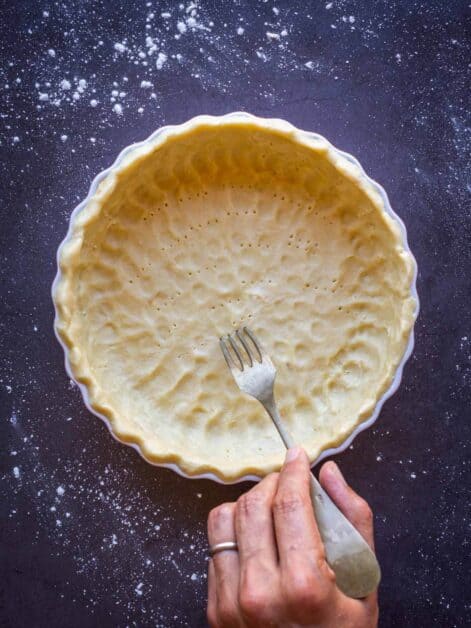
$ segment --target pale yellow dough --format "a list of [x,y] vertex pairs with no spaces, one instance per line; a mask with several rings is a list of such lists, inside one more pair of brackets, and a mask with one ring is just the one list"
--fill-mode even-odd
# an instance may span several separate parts
[[261,475],[279,467],[284,455],[282,442],[261,405],[238,391],[220,352],[217,337],[247,323],[265,345],[278,369],[276,392],[281,414],[296,439],[314,460],[324,449],[340,444],[373,410],[379,398],[388,389],[406,346],[417,306],[410,292],[414,266],[412,256],[405,250],[397,223],[385,212],[381,196],[360,171],[325,142],[284,125],[258,119],[206,119],[159,134],[153,142],[134,149],[102,184],[75,220],[59,259],[62,276],[53,293],[58,313],[55,325],[66,346],[73,375],[87,386],[91,407],[107,417],[120,440],[139,444],[145,457],[152,462],[176,462],[188,475],[211,472],[228,481],[250,473]]

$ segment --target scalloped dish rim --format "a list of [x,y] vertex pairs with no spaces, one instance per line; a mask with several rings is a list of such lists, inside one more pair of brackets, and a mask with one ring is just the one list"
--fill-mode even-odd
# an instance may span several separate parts
[[413,266],[410,293],[416,303],[407,344],[389,387],[376,402],[374,409],[368,418],[360,422],[346,439],[337,446],[323,450],[317,458],[310,463],[312,467],[324,459],[344,451],[360,433],[375,423],[386,400],[394,394],[400,385],[404,367],[414,348],[414,327],[419,311],[419,300],[416,287],[417,279],[417,264],[408,244],[407,233],[404,223],[391,207],[388,197],[382,186],[368,176],[356,158],[334,146],[320,134],[301,130],[284,120],[276,118],[261,118],[245,112],[234,112],[220,116],[198,115],[181,124],[161,126],[146,139],[130,145],[122,150],[112,165],[98,174],[92,181],[86,198],[77,205],[70,216],[67,233],[58,248],[56,257],[57,271],[52,286],[52,298],[55,312],[54,325],[54,332],[64,352],[66,371],[69,377],[80,389],[84,403],[88,410],[102,420],[115,440],[133,448],[149,463],[155,466],[171,469],[187,479],[208,479],[224,484],[233,484],[244,481],[257,481],[261,476],[246,474],[236,478],[227,478],[212,471],[192,474],[185,472],[184,463],[152,460],[148,457],[139,443],[131,442],[117,434],[110,419],[97,409],[91,400],[87,384],[78,381],[71,366],[69,358],[69,348],[59,332],[58,327],[60,319],[56,293],[63,276],[60,265],[61,251],[71,237],[77,217],[88,204],[104,180],[122,167],[127,157],[137,149],[141,149],[140,155],[145,154],[145,148],[149,148],[162,136],[167,136],[206,124],[216,125],[228,122],[252,122],[264,128],[271,128],[291,132],[297,140],[312,145],[316,144],[325,147],[336,156],[350,163],[357,171],[359,180],[364,180],[380,195],[384,210],[399,228],[403,249],[410,257]]

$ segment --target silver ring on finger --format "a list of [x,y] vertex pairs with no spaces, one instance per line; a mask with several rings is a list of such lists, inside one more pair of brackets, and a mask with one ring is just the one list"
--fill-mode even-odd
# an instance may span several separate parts
[[218,543],[209,547],[209,551],[210,557],[212,557],[221,552],[226,551],[238,551],[238,547],[237,542],[233,541],[228,541],[224,542]]

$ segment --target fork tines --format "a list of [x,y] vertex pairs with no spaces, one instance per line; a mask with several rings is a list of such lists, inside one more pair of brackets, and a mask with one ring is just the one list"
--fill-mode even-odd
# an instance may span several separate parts
[[244,361],[244,354],[248,359],[251,368],[254,363],[254,350],[258,357],[257,361],[261,363],[263,359],[262,351],[252,332],[246,327],[235,330],[235,338],[230,334],[221,337],[220,342],[221,350],[230,369],[237,368],[243,371],[246,365]]

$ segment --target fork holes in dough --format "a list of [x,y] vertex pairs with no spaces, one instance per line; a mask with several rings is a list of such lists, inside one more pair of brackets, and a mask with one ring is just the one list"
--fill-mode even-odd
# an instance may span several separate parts
[[[71,333],[96,375],[98,389],[113,392],[113,406],[121,419],[129,417],[146,432],[146,451],[164,451],[186,460],[192,472],[198,472],[198,465],[220,468],[229,476],[242,465],[265,472],[279,463],[283,454],[262,409],[236,392],[217,345],[217,336],[249,322],[278,365],[277,394],[295,437],[302,438],[312,458],[338,435],[353,431],[364,403],[384,389],[385,363],[396,363],[402,347],[391,339],[402,337],[410,274],[390,227],[370,197],[329,160],[329,154],[296,143],[294,136],[238,125],[237,129],[213,128],[208,124],[181,142],[177,135],[140,159],[138,172],[123,172],[107,195],[103,213],[84,228],[80,276],[77,271],[70,276],[77,301]],[[188,386],[184,370],[195,368],[194,386]],[[334,400],[332,407],[325,395],[330,386]],[[117,323],[103,332],[107,320]],[[305,391],[316,390],[312,398]]]

